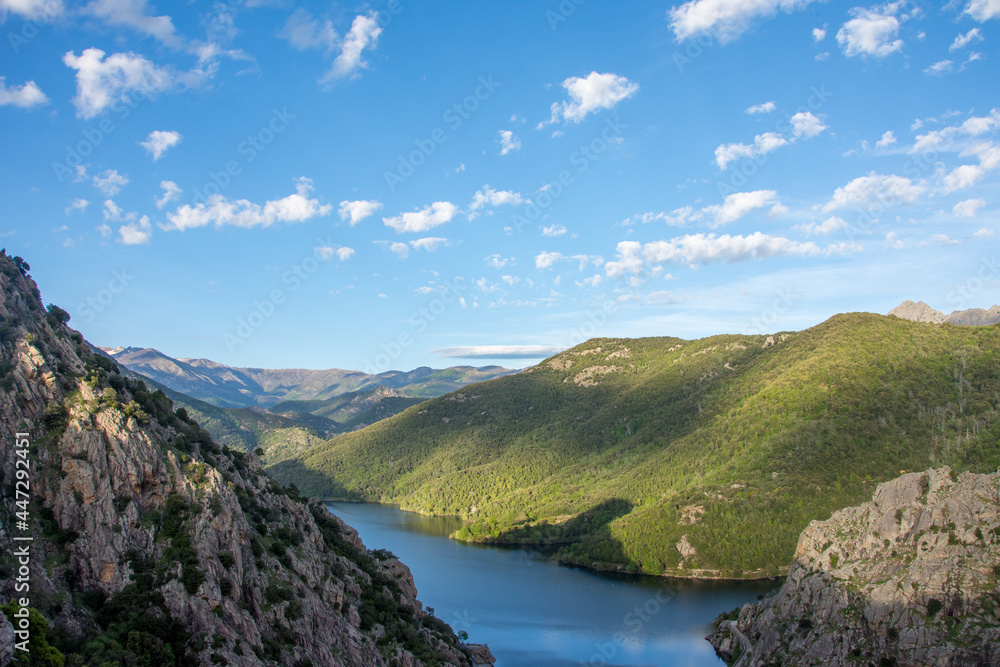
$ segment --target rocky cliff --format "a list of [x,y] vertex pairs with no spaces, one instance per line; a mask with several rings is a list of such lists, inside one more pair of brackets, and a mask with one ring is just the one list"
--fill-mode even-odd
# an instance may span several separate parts
[[1000,665],[1000,473],[954,475],[948,467],[921,473],[910,473],[878,486],[872,501],[834,513],[828,521],[813,521],[801,534],[788,578],[776,596],[720,617],[709,640],[725,660],[743,653],[739,665],[793,664],[798,665]]
[[944,323],[966,326],[985,326],[1000,323],[1000,305],[995,305],[988,309],[976,308],[954,311],[947,316],[922,301],[916,303],[906,300],[887,314],[917,322]]
[[[168,397],[122,375],[114,362],[92,353],[80,334],[66,327],[67,313],[52,306],[46,313],[25,263],[0,253],[0,467],[4,489],[0,505],[0,603],[27,595],[33,608],[31,650],[50,654],[45,664],[74,666],[125,665],[378,665],[469,664],[451,628],[422,611],[409,570],[386,552],[366,550],[354,531],[315,502],[301,502],[294,487],[282,488],[265,474],[254,456],[220,447],[182,410],[174,411]],[[18,507],[15,493],[19,458],[30,460],[31,502]],[[0,618],[0,665],[12,655],[10,618],[18,609],[8,604]],[[15,590],[22,577],[14,550],[30,543],[29,591]]]

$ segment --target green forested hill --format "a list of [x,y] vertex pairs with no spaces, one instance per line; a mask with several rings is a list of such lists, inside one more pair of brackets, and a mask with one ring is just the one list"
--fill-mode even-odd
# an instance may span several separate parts
[[1000,326],[970,327],[916,323],[892,317],[857,313],[837,316],[809,330],[770,337],[725,335],[693,341],[672,338],[594,339],[554,357],[525,372],[474,385],[420,405],[356,433],[341,436],[271,468],[273,475],[314,495],[388,501],[423,512],[460,515],[470,523],[455,537],[472,540],[549,545],[565,561],[658,574],[753,576],[781,573],[790,561],[798,534],[812,518],[826,519],[833,510],[870,497],[875,484],[907,471],[948,463],[957,469],[992,470],[1000,463],[1000,428],[995,423],[1000,407]]

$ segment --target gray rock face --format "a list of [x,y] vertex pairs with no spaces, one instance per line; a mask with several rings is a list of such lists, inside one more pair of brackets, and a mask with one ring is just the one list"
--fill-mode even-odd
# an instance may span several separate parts
[[908,300],[891,310],[888,314],[916,322],[925,322],[938,324],[943,323],[966,326],[985,326],[1000,323],[1000,306],[994,305],[990,309],[974,308],[963,310],[957,310],[946,316],[941,312],[934,309],[922,301],[915,303]]
[[[79,602],[82,591],[99,591],[110,599],[134,582],[142,562],[155,574],[154,591],[163,598],[157,612],[181,623],[191,637],[205,640],[190,650],[199,664],[262,665],[264,655],[279,665],[344,665],[425,664],[410,651],[418,644],[435,651],[441,664],[469,665],[450,627],[428,619],[416,597],[416,588],[406,566],[394,560],[382,561],[368,553],[355,532],[314,501],[307,504],[293,499],[264,473],[257,458],[218,448],[203,431],[174,415],[165,396],[159,399],[99,363],[80,336],[46,316],[29,280],[22,277],[8,256],[0,256],[0,380],[10,387],[0,393],[0,470],[6,483],[15,478],[14,432],[28,432],[33,443],[32,504],[49,514],[35,514],[30,598],[61,636],[88,639],[102,633],[93,613]],[[15,499],[7,493],[0,501],[0,547],[8,554],[13,546]],[[376,645],[375,609],[381,622],[408,631],[386,644]],[[0,602],[13,597],[13,580],[0,579]],[[165,533],[170,516],[176,517],[173,535]],[[0,645],[9,625],[0,624]]]
[[[746,665],[785,664],[808,665],[877,664],[884,659],[899,665],[1000,665],[1000,473],[953,475],[948,467],[904,476],[878,486],[872,501],[836,512],[828,521],[813,521],[801,534],[787,580],[774,598],[742,607],[736,624],[753,646]],[[734,646],[728,627],[723,622],[709,638],[721,656]]]

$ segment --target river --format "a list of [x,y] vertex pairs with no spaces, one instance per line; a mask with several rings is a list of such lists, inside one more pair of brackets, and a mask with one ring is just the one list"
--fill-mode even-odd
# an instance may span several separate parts
[[457,631],[467,631],[471,643],[487,643],[497,659],[497,667],[612,665],[643,667],[723,665],[704,637],[713,618],[773,590],[779,582],[708,582],[609,574],[560,565],[536,550],[475,545],[450,540],[447,536],[463,524],[454,517],[426,517],[378,504],[327,503],[330,510],[356,529],[369,549],[389,549],[412,569],[420,601]]

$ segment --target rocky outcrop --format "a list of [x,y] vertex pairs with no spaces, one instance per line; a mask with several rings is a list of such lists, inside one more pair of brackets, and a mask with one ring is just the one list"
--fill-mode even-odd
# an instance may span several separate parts
[[[16,477],[15,432],[28,433],[32,468],[30,600],[51,623],[49,640],[67,655],[67,665],[113,664],[350,665],[469,664],[451,628],[424,612],[407,567],[382,552],[368,552],[352,530],[318,503],[301,501],[294,487],[282,488],[265,474],[255,456],[220,447],[161,392],[150,392],[141,382],[122,376],[113,362],[92,352],[81,336],[65,326],[66,312],[52,307],[46,314],[25,266],[0,253],[0,466],[6,486]],[[13,537],[24,534],[12,493],[0,498],[0,604],[14,597]],[[0,640],[10,626],[0,622]]]
[[916,322],[943,323],[966,326],[985,326],[1000,323],[1000,306],[994,305],[989,309],[975,308],[954,311],[947,316],[922,301],[915,303],[908,300],[891,310],[888,314]]
[[794,664],[803,665],[891,664],[896,665],[1000,665],[1000,473],[954,475],[948,467],[921,473],[911,473],[878,486],[872,501],[836,512],[828,521],[814,521],[802,532],[788,577],[777,595],[719,618],[710,640],[723,659],[732,660],[738,644],[731,620],[752,646],[742,665]]

